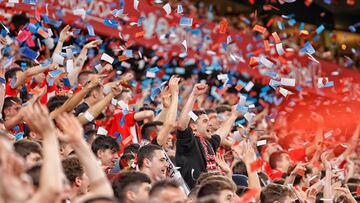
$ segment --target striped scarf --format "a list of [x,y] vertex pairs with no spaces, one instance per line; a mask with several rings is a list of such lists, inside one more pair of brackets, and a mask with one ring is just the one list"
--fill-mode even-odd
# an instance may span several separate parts
[[216,163],[215,158],[215,153],[212,147],[210,147],[210,152],[213,154],[209,154],[208,147],[209,143],[205,138],[201,137],[199,137],[200,142],[202,146],[203,150],[205,154],[206,161],[206,165],[207,171],[218,171],[220,170]]

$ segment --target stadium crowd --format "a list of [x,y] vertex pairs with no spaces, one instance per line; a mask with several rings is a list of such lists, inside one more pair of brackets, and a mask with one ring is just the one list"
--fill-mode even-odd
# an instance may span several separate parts
[[[31,47],[28,34],[30,27],[25,15],[14,15],[7,25],[2,23],[1,50],[0,79],[0,107],[2,115],[0,126],[0,203],[51,203],[55,202],[120,203],[228,203],[234,202],[288,203],[292,202],[309,203],[322,202],[351,203],[360,202],[359,138],[360,121],[353,121],[357,126],[348,140],[325,132],[323,115],[313,112],[309,113],[309,118],[315,126],[311,131],[286,131],[287,122],[283,111],[278,113],[276,107],[263,101],[257,96],[256,105],[249,104],[235,84],[222,92],[220,98],[215,98],[211,87],[219,82],[219,71],[208,77],[198,70],[197,65],[187,65],[186,71],[181,72],[182,57],[173,56],[167,68],[155,51],[140,45],[133,45],[125,50],[115,50],[125,44],[123,40],[100,37],[83,37],[87,33],[72,25],[63,25],[60,33],[50,25],[41,25],[53,30],[53,47],[46,40],[38,41]],[[114,63],[114,57],[122,54],[129,58],[129,68],[124,68],[120,60]],[[257,82],[253,89],[259,96],[267,86]],[[230,73],[239,79],[243,77],[240,73]]]

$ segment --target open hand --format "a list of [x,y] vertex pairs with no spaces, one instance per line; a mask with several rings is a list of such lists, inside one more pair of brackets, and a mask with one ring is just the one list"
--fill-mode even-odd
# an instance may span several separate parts
[[60,115],[59,115],[56,120],[59,127],[62,131],[64,133],[59,133],[58,135],[61,140],[70,144],[75,144],[79,142],[83,139],[83,128],[78,120],[73,114],[64,113]]
[[170,78],[169,83],[169,89],[172,95],[180,93],[179,92],[179,86],[180,78],[174,75]]
[[49,133],[53,133],[55,130],[55,126],[49,115],[49,111],[48,110],[45,106],[37,102],[32,105],[26,106],[23,110],[23,118],[26,123],[30,128],[33,131],[38,134],[43,135],[48,135]]
[[94,48],[98,46],[102,43],[102,40],[95,40],[90,42],[86,44],[85,44],[83,48],[86,49]]
[[71,27],[69,26],[71,25],[66,25],[60,33],[59,40],[60,42],[64,42],[70,35],[70,32],[69,31]]

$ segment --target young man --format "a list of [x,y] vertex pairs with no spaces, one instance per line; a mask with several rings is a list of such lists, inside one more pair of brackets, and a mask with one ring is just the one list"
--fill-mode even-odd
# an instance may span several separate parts
[[[221,142],[225,140],[225,138],[229,133],[234,122],[238,116],[238,112],[234,108],[229,117],[217,131],[212,134],[210,131],[209,123],[209,119],[204,111],[191,111],[197,97],[203,94],[207,91],[207,85],[199,83],[195,85],[181,113],[178,123],[176,151],[176,164],[180,169],[181,174],[190,188],[193,188],[199,175],[203,172],[208,171],[218,171],[219,169],[215,162],[215,153],[219,147]],[[189,115],[192,115],[191,122]]]
[[115,196],[120,202],[125,203],[143,203],[148,201],[149,199],[149,192],[151,188],[151,181],[149,177],[143,173],[134,171],[130,172],[124,172],[119,174],[113,179],[112,186],[114,193]]
[[167,164],[165,155],[161,147],[157,145],[150,144],[141,147],[138,152],[138,164],[140,171],[144,173],[149,176],[152,182],[153,183],[157,181],[162,180],[166,178]]
[[289,155],[284,151],[279,151],[271,154],[269,159],[269,163],[272,169],[271,174],[270,172],[270,177],[272,180],[280,178],[282,178],[284,174],[288,172],[288,170],[291,165],[291,161]]
[[29,169],[36,165],[40,163],[42,159],[41,151],[42,149],[39,143],[38,143],[34,141],[26,140],[22,140],[14,143],[14,148],[17,153],[25,159],[25,168],[28,169]]
[[197,195],[198,200],[199,199],[203,197],[210,195],[208,194],[213,194],[219,197],[220,202],[225,203],[229,203],[233,202],[235,190],[236,188],[231,184],[225,181],[219,180],[211,180],[213,181],[208,181],[202,185],[201,185]]
[[172,180],[165,179],[154,184],[150,191],[150,200],[155,201],[171,203],[185,203],[186,201],[186,196],[184,192],[178,183]]
[[116,140],[116,139],[106,136],[98,136],[93,142],[91,146],[91,148],[93,152],[101,163],[102,166],[105,171],[108,172],[115,166],[115,163],[118,157],[119,146]]
[[87,193],[89,188],[89,179],[80,163],[80,162],[77,157],[73,156],[71,156],[66,159],[63,160],[62,163],[63,170],[66,176],[70,183],[71,188],[70,191],[70,200],[73,201],[77,197],[81,195],[83,195]]
[[269,184],[261,191],[260,200],[261,203],[289,203],[293,202],[291,198],[291,191],[285,186],[277,184]]

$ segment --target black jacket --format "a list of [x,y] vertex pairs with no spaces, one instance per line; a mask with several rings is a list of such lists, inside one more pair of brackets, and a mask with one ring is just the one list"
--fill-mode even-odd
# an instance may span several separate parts
[[[183,177],[185,181],[191,189],[195,186],[196,181],[200,174],[207,171],[205,153],[199,138],[194,136],[193,132],[191,128],[188,128],[183,131],[177,131],[176,154],[175,158],[177,167],[180,167],[180,172]],[[211,154],[211,152],[216,152],[220,145],[221,139],[219,135],[213,135],[211,139],[207,140],[208,142],[208,150],[209,154],[214,155],[216,154]],[[213,150],[209,149],[211,146]]]

